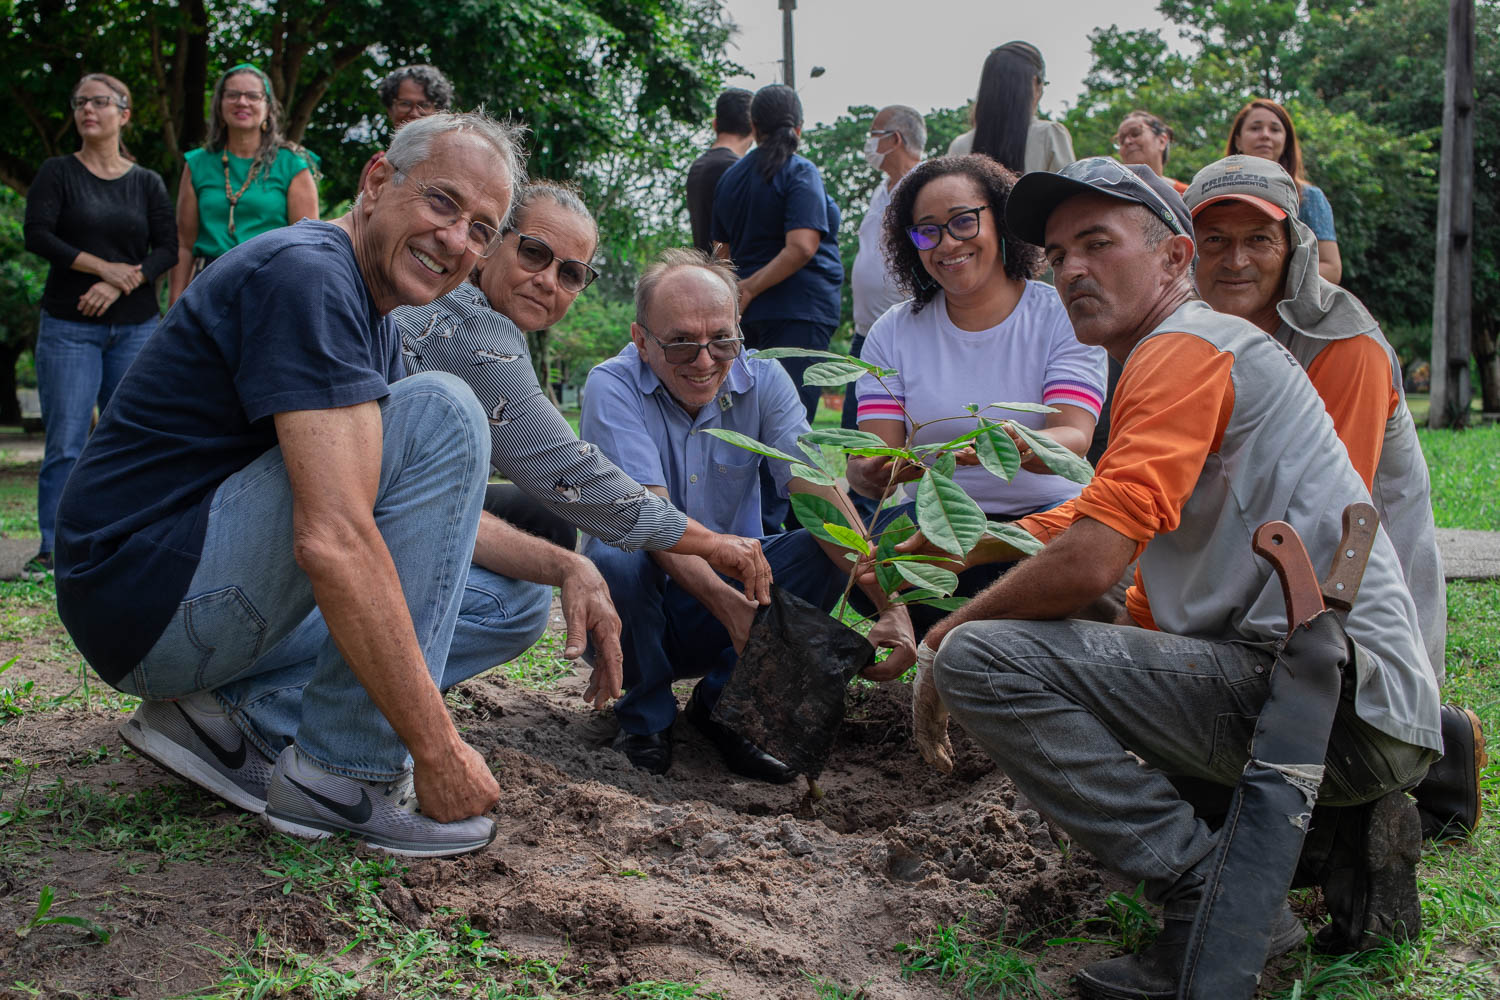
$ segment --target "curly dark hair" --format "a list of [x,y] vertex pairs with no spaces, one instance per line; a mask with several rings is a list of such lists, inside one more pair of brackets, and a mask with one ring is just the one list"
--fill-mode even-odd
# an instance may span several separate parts
[[1004,223],[1007,199],[1019,176],[986,156],[971,154],[959,156],[943,156],[921,162],[904,177],[896,188],[883,219],[883,236],[890,275],[913,300],[913,312],[919,312],[935,295],[940,287],[927,271],[906,230],[913,222],[915,201],[920,192],[929,182],[945,176],[960,175],[971,179],[985,194],[988,211],[980,216],[981,226],[995,226],[1002,239],[1005,275],[1013,280],[1032,278],[1041,269],[1042,253],[1040,248],[1005,232]]
[[378,86],[377,91],[381,105],[389,109],[395,102],[401,83],[408,79],[417,82],[423,89],[426,99],[432,102],[439,111],[447,111],[453,103],[454,93],[452,85],[445,75],[435,67],[425,64],[415,64],[398,68],[387,75]]

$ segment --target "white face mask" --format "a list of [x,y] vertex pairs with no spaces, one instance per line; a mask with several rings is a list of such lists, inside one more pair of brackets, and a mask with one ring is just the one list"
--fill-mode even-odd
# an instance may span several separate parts
[[877,152],[877,148],[884,136],[867,136],[863,149],[864,159],[871,168],[879,170],[887,153]]

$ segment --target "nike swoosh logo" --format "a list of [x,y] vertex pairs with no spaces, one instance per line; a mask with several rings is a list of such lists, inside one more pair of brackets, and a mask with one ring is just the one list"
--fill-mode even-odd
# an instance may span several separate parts
[[190,715],[174,702],[174,706],[200,741],[208,747],[215,757],[222,765],[231,770],[238,770],[244,766],[246,758],[245,740],[242,736],[239,742],[233,750],[227,750],[212,739],[196,724]]
[[373,808],[367,792],[361,788],[361,800],[356,803],[345,803],[334,800],[318,793],[287,775],[289,782],[311,799],[352,824],[362,825],[368,822],[371,817]]

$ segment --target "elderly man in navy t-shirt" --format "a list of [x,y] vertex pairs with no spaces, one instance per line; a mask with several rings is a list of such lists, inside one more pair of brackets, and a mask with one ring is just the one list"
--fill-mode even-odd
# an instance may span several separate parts
[[[455,680],[444,668],[476,541],[490,454],[487,417],[464,381],[439,372],[394,382],[402,373],[399,337],[387,314],[397,306],[425,304],[453,290],[497,244],[522,167],[512,130],[478,114],[432,116],[408,124],[368,176],[352,212],[330,223],[306,222],[246,242],[208,268],[170,312],[118,389],[66,487],[58,515],[57,582],[60,615],[82,653],[105,681],[144,700],[121,734],[141,754],[293,834],[315,838],[348,830],[375,847],[415,856],[443,856],[481,848],[495,835],[485,813],[498,799],[498,786],[481,756],[462,741],[439,692]],[[713,535],[699,527],[703,550],[762,597],[770,574],[756,542]],[[317,607],[330,633],[314,659],[290,662],[277,648]]]

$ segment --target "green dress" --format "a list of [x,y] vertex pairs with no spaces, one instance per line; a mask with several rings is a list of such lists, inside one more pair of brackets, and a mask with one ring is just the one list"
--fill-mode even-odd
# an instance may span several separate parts
[[[287,224],[287,191],[293,179],[300,173],[316,166],[318,158],[308,151],[305,156],[284,148],[280,149],[270,169],[258,171],[254,180],[240,197],[234,212],[236,232],[233,238],[228,234],[229,200],[225,191],[225,171],[221,152],[198,148],[185,156],[197,202],[199,220],[198,233],[192,249],[193,257],[217,258],[234,246],[263,233]],[[254,160],[231,155],[227,158],[230,190],[238,192],[244,184]]]

